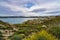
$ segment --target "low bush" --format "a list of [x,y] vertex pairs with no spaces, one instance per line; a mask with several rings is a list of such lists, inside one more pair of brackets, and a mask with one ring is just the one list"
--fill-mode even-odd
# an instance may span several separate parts
[[50,33],[51,33],[57,37],[58,38],[60,38],[60,27],[52,27],[48,29]]
[[28,37],[23,39],[24,40],[57,40],[59,39],[55,38],[56,37],[50,34],[46,31],[44,30],[39,31],[41,32],[35,33],[33,34]]

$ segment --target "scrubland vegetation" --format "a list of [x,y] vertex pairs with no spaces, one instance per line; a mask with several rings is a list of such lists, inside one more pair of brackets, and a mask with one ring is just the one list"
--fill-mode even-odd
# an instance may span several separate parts
[[43,19],[38,18],[38,19],[29,20],[20,24],[11,24],[1,21],[0,22],[0,40],[60,40],[60,16],[55,16],[53,17],[47,17]]

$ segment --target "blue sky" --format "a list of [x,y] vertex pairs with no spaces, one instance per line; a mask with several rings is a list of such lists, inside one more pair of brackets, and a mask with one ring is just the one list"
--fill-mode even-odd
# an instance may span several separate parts
[[0,16],[49,16],[60,15],[60,0],[0,0]]

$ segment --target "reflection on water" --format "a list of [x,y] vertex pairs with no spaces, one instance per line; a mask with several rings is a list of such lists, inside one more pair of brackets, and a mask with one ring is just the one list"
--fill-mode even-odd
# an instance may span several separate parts
[[13,24],[21,23],[26,21],[29,20],[36,19],[34,18],[0,18],[0,20],[5,21],[3,22],[7,22]]

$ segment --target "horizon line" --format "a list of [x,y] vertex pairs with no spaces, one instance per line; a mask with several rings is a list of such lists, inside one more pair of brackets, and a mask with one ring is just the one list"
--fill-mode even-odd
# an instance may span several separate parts
[[35,18],[46,17],[55,17],[53,16],[0,16],[0,18]]

